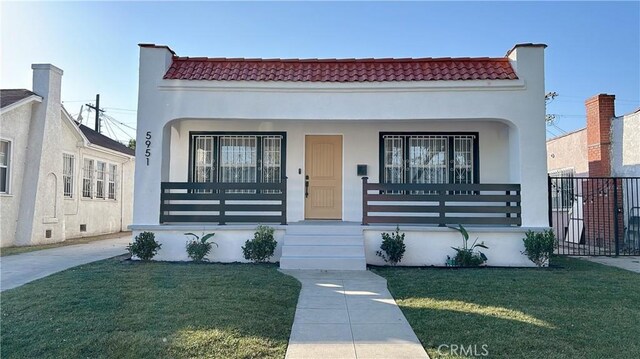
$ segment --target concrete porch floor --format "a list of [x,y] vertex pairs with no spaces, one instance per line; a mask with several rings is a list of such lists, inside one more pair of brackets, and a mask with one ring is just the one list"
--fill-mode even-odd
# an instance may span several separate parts
[[285,359],[310,358],[428,358],[427,354],[388,290],[385,279],[368,271],[280,270],[298,279],[302,284],[291,335]]

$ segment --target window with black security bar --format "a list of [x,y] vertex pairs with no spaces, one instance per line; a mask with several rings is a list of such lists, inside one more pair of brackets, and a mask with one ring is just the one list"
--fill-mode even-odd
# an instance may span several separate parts
[[[442,184],[446,183],[459,184],[467,184],[478,183],[478,133],[380,133],[380,177],[382,183],[415,184]],[[428,191],[417,191],[421,193],[431,193]]]
[[554,170],[548,173],[549,177],[553,177],[551,190],[550,188],[552,210],[567,210],[572,207],[574,199],[574,182],[573,177],[575,177],[575,172],[573,168],[567,168],[565,169]]
[[[235,132],[229,133],[201,132],[191,133],[190,169],[190,181],[195,182],[244,183],[280,183],[284,175],[286,143],[286,135],[282,133],[275,133]],[[255,189],[237,189],[235,190],[227,190],[228,193],[256,193]],[[261,193],[275,193],[276,190],[262,190]]]

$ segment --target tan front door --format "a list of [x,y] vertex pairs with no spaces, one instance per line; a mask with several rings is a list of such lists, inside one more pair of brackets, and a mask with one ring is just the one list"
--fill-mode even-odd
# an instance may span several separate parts
[[305,139],[305,219],[342,219],[342,135],[307,135]]

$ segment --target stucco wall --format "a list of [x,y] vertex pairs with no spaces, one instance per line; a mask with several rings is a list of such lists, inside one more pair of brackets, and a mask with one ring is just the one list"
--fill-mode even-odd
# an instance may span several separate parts
[[[75,157],[77,168],[75,175],[75,189],[74,198],[64,198],[65,209],[66,239],[90,236],[101,234],[112,233],[127,230],[127,226],[131,223],[132,194],[133,182],[133,172],[134,162],[125,160],[121,158],[88,148],[84,148],[76,152]],[[110,164],[116,164],[118,173],[116,185],[116,199],[88,198],[82,197],[82,166],[84,158],[100,161]],[[86,231],[80,231],[80,224],[86,224]]]
[[243,120],[225,121],[185,120],[172,123],[169,180],[179,182],[188,180],[189,131],[268,131],[283,131],[287,133],[287,163],[286,174],[288,178],[288,222],[304,220],[304,166],[305,134],[339,134],[343,136],[343,220],[357,222],[362,221],[362,178],[355,173],[357,164],[368,164],[368,176],[370,182],[379,182],[379,133],[390,131],[478,132],[479,144],[480,183],[510,183],[509,169],[504,164],[509,162],[509,135],[508,126],[500,122],[492,121],[479,122],[459,121],[396,121],[392,123],[384,121],[337,121],[333,122],[321,121],[265,121]]
[[[207,259],[213,262],[247,262],[243,257],[241,248],[247,239],[253,238],[254,226],[248,225],[232,225],[222,226],[208,225],[201,227],[185,225],[172,225],[168,226],[140,226],[134,230],[132,238],[146,230],[153,232],[157,240],[162,246],[153,260],[162,261],[189,261],[185,247],[187,239],[184,232],[205,233],[216,233],[212,240],[216,243]],[[462,238],[459,232],[449,228],[413,226],[404,226],[399,229],[405,234],[406,251],[400,266],[445,266],[447,256],[454,257],[456,252],[451,247],[462,247]],[[484,242],[489,248],[482,250],[488,258],[487,265],[498,266],[532,267],[536,266],[521,252],[525,249],[522,241],[528,228],[507,228],[497,229],[493,228],[469,227],[470,241]],[[363,231],[364,250],[367,264],[376,265],[386,265],[382,258],[376,255],[376,251],[380,250],[382,232],[394,232],[396,227],[373,225],[361,227]],[[281,257],[285,231],[288,226],[273,225],[276,230],[274,236],[278,243],[271,262],[278,262]]]
[[0,138],[11,141],[11,147],[9,193],[5,194],[0,194],[0,210],[1,214],[0,219],[0,247],[11,245],[14,242],[22,189],[26,152],[20,149],[26,148],[30,121],[32,112],[32,104],[26,104],[19,106],[0,115]]
[[[84,144],[82,138],[63,113],[58,117],[49,117],[47,121],[57,121],[56,136],[48,135],[44,136],[48,150],[43,152],[40,161],[45,163],[46,168],[51,168],[40,181],[24,178],[27,161],[29,126],[32,116],[32,106],[40,106],[40,104],[27,104],[3,113],[0,128],[1,137],[12,141],[11,156],[10,193],[0,195],[2,235],[0,246],[25,245],[60,242],[66,239],[125,231],[132,221],[133,181],[135,164],[135,160],[115,152]],[[116,200],[102,199],[86,199],[81,197],[82,189],[82,159],[86,157],[118,165]],[[27,213],[38,213],[38,217],[33,214],[33,222],[25,220],[23,226],[33,223],[31,239],[21,243],[16,242],[16,232],[21,205],[21,193],[26,190],[37,193],[36,200],[31,210],[22,210]],[[62,169],[63,153],[73,155],[75,160],[73,198],[63,198]],[[80,224],[87,224],[87,232],[80,232]],[[52,230],[52,238],[45,238],[45,230]]]
[[640,176],[640,111],[620,117],[612,119],[611,135],[612,151],[611,163],[613,176],[627,176],[636,177]]
[[588,175],[587,139],[587,132],[585,128],[547,141],[547,172],[552,172],[556,170],[569,169],[573,169],[576,176],[584,176]]
[[[526,47],[517,47],[509,56],[520,80],[476,81],[452,81],[338,84],[269,82],[183,81],[161,79],[171,62],[171,53],[163,48],[141,47],[138,108],[137,157],[140,164],[136,169],[136,186],[134,206],[134,224],[157,224],[160,204],[160,181],[169,179],[169,166],[163,166],[171,150],[170,143],[171,129],[165,125],[176,119],[233,120],[238,125],[249,119],[276,128],[284,121],[308,121],[317,125],[325,132],[335,133],[335,121],[378,121],[393,129],[403,121],[422,121],[427,129],[441,126],[437,122],[452,123],[456,121],[474,122],[480,127],[490,119],[501,121],[509,126],[509,155],[496,173],[509,173],[508,181],[522,184],[522,210],[523,226],[547,226],[545,126],[544,121],[544,51],[542,47]],[[353,157],[344,163],[371,163],[371,155],[359,149],[344,154]],[[147,132],[152,136],[149,147],[143,146]],[[360,137],[359,142],[365,137],[370,140],[374,129]],[[144,163],[146,149],[150,150],[149,164]],[[348,196],[360,196],[360,191],[348,192]],[[289,148],[303,148],[294,141]],[[354,219],[355,211],[345,219]],[[371,170],[375,175],[375,160]],[[356,170],[347,168],[345,174]],[[173,158],[181,153],[170,153]],[[492,176],[488,170],[485,176]]]

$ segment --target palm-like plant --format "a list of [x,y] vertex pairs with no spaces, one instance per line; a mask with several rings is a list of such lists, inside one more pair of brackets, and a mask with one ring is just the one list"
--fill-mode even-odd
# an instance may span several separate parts
[[201,237],[193,233],[185,233],[185,235],[193,237],[187,241],[186,246],[187,254],[193,261],[197,262],[206,261],[205,257],[211,252],[212,244],[218,246],[216,242],[206,242],[216,234],[214,233],[203,234]]
[[476,249],[479,248],[489,249],[483,242],[478,243],[478,238],[475,239],[471,245],[469,245],[469,235],[466,229],[460,224],[458,228],[449,226],[449,228],[453,229],[461,233],[463,240],[463,247],[451,247],[457,252],[454,258],[456,265],[464,267],[479,266],[486,262],[488,259],[484,253]]

